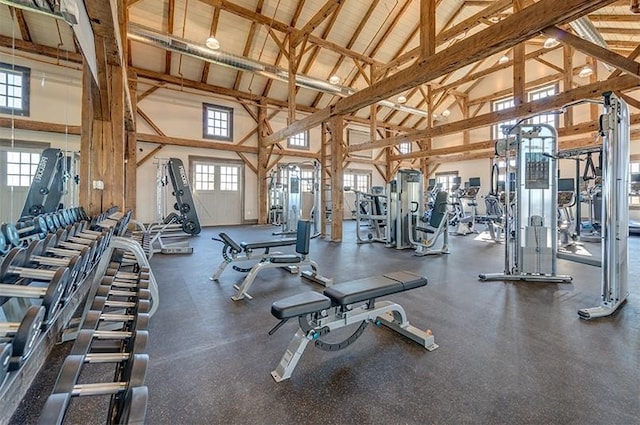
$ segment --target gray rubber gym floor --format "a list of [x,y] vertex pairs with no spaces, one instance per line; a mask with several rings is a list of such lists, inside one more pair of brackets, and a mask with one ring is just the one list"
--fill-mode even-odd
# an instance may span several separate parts
[[[229,300],[244,275],[228,267],[217,284],[208,279],[221,260],[221,244],[210,239],[223,230],[239,242],[271,239],[272,226],[209,228],[192,240],[193,256],[153,256],[151,264],[160,287],[160,308],[151,321],[150,364],[146,377],[150,395],[147,416],[148,424],[365,424],[478,424],[627,424],[640,423],[640,286],[636,277],[640,271],[640,238],[630,238],[630,298],[615,316],[585,323],[576,314],[577,309],[598,305],[600,293],[600,268],[559,260],[559,272],[573,275],[571,284],[478,282],[478,272],[502,272],[504,246],[481,241],[476,235],[450,237],[451,255],[415,258],[410,250],[398,251],[376,244],[356,245],[353,222],[347,222],[341,245],[317,239],[311,241],[311,257],[319,263],[322,273],[341,282],[405,269],[428,277],[430,285],[390,297],[404,307],[413,326],[432,330],[440,347],[432,353],[388,330],[369,326],[359,340],[343,351],[327,353],[308,346],[290,380],[276,384],[269,374],[275,368],[297,328],[297,320],[291,320],[271,337],[267,333],[278,321],[270,315],[271,302],[303,291],[323,289],[281,270],[271,268],[260,273],[250,291],[255,299],[236,302]],[[56,373],[56,354],[11,421],[16,424],[34,423]],[[71,423],[98,423],[103,420],[102,409],[80,408],[69,417]]]

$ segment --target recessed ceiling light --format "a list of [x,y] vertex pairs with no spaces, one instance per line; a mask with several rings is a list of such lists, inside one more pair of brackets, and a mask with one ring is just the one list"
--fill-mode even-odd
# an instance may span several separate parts
[[340,77],[336,75],[332,75],[329,79],[329,82],[334,85],[339,85],[341,80]]
[[559,41],[552,37],[550,37],[546,39],[543,45],[543,47],[548,49],[553,48],[559,45],[560,43]]
[[218,40],[214,37],[208,37],[205,43],[206,47],[213,50],[217,50],[220,48],[220,44]]

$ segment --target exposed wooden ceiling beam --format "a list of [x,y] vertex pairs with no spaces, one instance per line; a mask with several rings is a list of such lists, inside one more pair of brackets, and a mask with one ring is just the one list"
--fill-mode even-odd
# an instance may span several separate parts
[[[175,10],[175,0],[169,0],[168,3],[167,29],[167,33],[170,35],[173,35],[174,28]],[[165,53],[165,74],[171,74],[171,66],[172,52],[167,49]]]
[[[443,31],[436,36],[436,44],[442,44],[468,31],[481,23],[486,19],[511,7],[512,5],[512,0],[497,0],[485,9],[473,15],[447,30]],[[385,65],[381,67],[382,72],[395,68],[409,61],[419,58],[420,54],[420,48],[416,47]]]
[[10,12],[13,16],[17,22],[20,31],[21,37],[24,41],[32,41],[30,32],[23,13],[22,9],[15,8],[13,7],[9,7]]
[[606,80],[575,88],[556,95],[533,101],[499,111],[492,112],[455,122],[440,125],[432,128],[411,132],[401,135],[348,147],[347,151],[352,152],[362,150],[376,149],[394,145],[404,141],[411,141],[457,133],[462,131],[491,125],[497,123],[508,121],[558,109],[569,103],[577,100],[598,98],[603,92],[618,90],[623,91],[637,86],[637,77],[625,75],[612,80]]
[[543,31],[545,34],[571,46],[575,49],[587,55],[600,60],[618,69],[625,71],[630,74],[640,77],[640,63],[634,61],[591,42],[567,32],[557,27],[549,27]]
[[81,54],[48,46],[0,35],[0,47],[11,49],[15,48],[16,49],[27,53],[39,55],[52,58],[63,61],[67,61],[75,63],[83,63],[83,58]]
[[50,123],[18,118],[8,118],[0,117],[0,128],[12,128],[24,130],[47,132],[76,135],[80,135],[80,126],[54,123]]
[[[221,9],[225,11],[266,26],[287,34],[294,34],[301,31],[284,23],[260,14],[226,0],[197,0],[199,1]],[[380,64],[379,62],[366,55],[351,51],[337,44],[309,34],[307,38],[308,42],[319,45],[340,54],[360,60],[366,63],[375,63]]]
[[[220,8],[214,7],[213,15],[210,28],[210,37],[214,37],[216,33],[219,20],[220,12]],[[208,79],[211,63],[205,60],[203,67],[201,79],[201,83],[207,83]]]
[[302,42],[305,37],[307,37],[329,16],[346,0],[328,0],[314,16],[304,25],[302,29],[294,34],[291,42],[293,47],[297,46]]
[[[167,84],[171,84],[183,88],[188,88],[205,92],[212,93],[258,104],[262,102],[267,105],[275,106],[281,108],[286,108],[289,103],[280,100],[218,86],[169,75],[141,68],[135,68],[133,67],[129,69],[135,72],[138,77],[152,80]],[[398,132],[404,132],[409,131],[412,129],[388,123],[380,123],[379,126]],[[365,125],[369,125],[369,120],[353,116],[346,116],[345,119],[349,121]],[[303,105],[297,104],[296,109],[302,112],[309,113],[313,113],[318,111],[318,109]]]
[[480,32],[462,40],[424,60],[416,63],[383,80],[348,97],[338,100],[335,104],[270,135],[264,138],[264,143],[269,145],[318,125],[332,116],[349,114],[383,99],[388,98],[404,90],[430,81],[449,72],[477,61],[511,47],[537,35],[540,31],[553,25],[565,23],[605,6],[615,0],[594,0],[590,1],[566,0],[560,3],[555,0],[541,0],[536,3]]

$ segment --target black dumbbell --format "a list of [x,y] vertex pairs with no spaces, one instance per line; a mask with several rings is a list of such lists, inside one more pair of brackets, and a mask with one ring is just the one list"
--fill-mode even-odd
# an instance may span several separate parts
[[0,342],[11,342],[12,346],[12,357],[8,368],[10,371],[18,369],[30,355],[36,343],[36,341],[41,331],[45,314],[45,309],[41,306],[32,306],[27,309],[26,313],[20,322],[0,322]]
[[40,237],[49,232],[48,231],[47,225],[44,217],[42,215],[34,217],[31,217],[27,219],[22,219],[16,224],[17,232],[20,238],[25,238],[30,236],[37,235]]
[[18,247],[21,246],[22,242],[18,233],[16,226],[10,223],[4,223],[0,225],[0,233],[4,234],[5,243],[14,247]]
[[32,267],[42,266],[56,268],[65,267],[69,269],[69,282],[66,288],[63,298],[67,298],[74,286],[80,283],[88,265],[89,255],[89,249],[85,247],[84,249],[79,251],[76,255],[63,257],[46,255],[45,248],[45,240],[32,241],[26,249],[27,266]]
[[[68,267],[60,267],[54,270],[35,269],[23,266],[27,263],[26,249],[15,248],[9,252],[0,265],[0,296],[21,298],[42,299],[42,305],[45,309],[45,316],[44,321],[48,324],[54,317],[61,305],[61,301],[70,282],[69,271]],[[45,286],[30,285],[18,283],[18,278],[26,279],[28,284],[33,280],[48,284]]]

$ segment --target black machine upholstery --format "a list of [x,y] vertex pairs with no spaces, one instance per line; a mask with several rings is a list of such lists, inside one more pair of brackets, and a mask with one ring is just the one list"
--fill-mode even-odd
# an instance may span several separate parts
[[289,297],[274,303],[271,310],[273,316],[280,320],[303,315],[323,310],[333,306],[342,306],[361,302],[427,285],[427,278],[408,272],[397,272],[384,275],[367,278],[336,284],[324,290],[324,295],[314,292],[307,292]]

